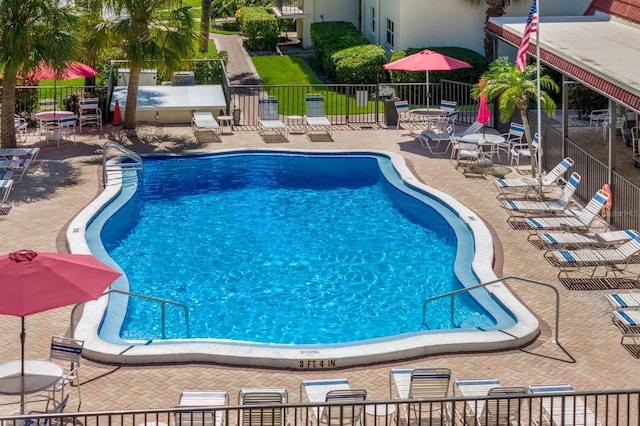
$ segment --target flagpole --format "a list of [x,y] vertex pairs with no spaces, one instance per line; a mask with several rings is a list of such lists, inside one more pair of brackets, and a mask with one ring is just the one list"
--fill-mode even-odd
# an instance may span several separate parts
[[541,26],[540,22],[539,5],[541,0],[536,0],[536,14],[538,18],[538,22],[536,30],[536,68],[537,90],[537,130],[539,141],[537,152],[537,160],[538,176],[540,184],[540,193],[542,196],[542,172],[541,174],[542,167],[541,163],[542,159],[542,136],[541,132],[542,128],[541,101],[540,64],[540,39],[539,35]]

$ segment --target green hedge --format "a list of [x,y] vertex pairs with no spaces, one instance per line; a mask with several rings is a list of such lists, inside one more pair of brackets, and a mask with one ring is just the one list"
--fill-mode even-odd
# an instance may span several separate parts
[[[395,52],[391,57],[390,62],[397,60],[421,51],[427,49],[464,61],[470,64],[473,68],[469,68],[447,71],[429,71],[429,83],[438,83],[442,79],[474,84],[478,82],[481,76],[488,68],[489,63],[484,56],[470,49],[455,47],[426,47],[424,48],[411,48],[404,51]],[[391,71],[390,74],[390,81],[396,83],[407,83],[414,82],[419,83],[425,81],[425,72],[417,72]]]
[[371,44],[367,45],[353,47],[341,50],[333,54],[331,58],[335,66],[336,81],[343,83],[360,84],[374,84],[378,82],[378,78],[383,70],[383,66],[386,61],[386,56],[384,50],[379,46]]
[[271,12],[270,7],[241,7],[240,12],[239,21],[240,29],[245,36],[247,41],[247,46],[250,50],[263,51],[275,51],[276,49],[279,37],[279,28],[277,18]]
[[350,83],[350,81],[339,81],[337,77],[335,62],[332,57],[336,53],[348,48],[370,44],[368,40],[362,35],[352,23],[341,21],[312,23],[310,28],[311,32],[311,40],[315,57],[331,79],[338,82]]

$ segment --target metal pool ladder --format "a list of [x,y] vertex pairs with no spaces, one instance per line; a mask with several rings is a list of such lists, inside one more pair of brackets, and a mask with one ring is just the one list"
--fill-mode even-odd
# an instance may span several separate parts
[[[103,168],[103,187],[107,187],[109,172],[118,170],[123,172],[127,170],[132,170],[136,171],[137,178],[142,179],[144,172],[144,165],[141,156],[131,151],[117,143],[112,141],[107,141],[103,146],[103,158],[102,162]],[[110,161],[109,153],[110,149],[118,152],[124,158],[117,162]]]

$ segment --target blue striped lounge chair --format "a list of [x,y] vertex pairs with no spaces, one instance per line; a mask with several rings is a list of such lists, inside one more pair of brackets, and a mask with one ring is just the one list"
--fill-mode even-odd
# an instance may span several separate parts
[[258,100],[259,104],[259,134],[264,137],[266,131],[273,131],[284,136],[285,140],[288,138],[288,126],[280,120],[278,109],[278,100],[274,97],[266,97]]
[[521,223],[530,231],[529,239],[531,239],[533,234],[540,232],[552,230],[570,231],[574,232],[581,231],[588,232],[594,220],[598,217],[610,196],[603,191],[599,189],[594,195],[585,208],[579,211],[569,210],[571,216],[559,217],[531,217],[523,218]]
[[14,159],[6,158],[0,158],[0,173],[12,172],[13,175],[18,174],[18,179],[14,179],[15,183],[20,182],[30,165],[32,159],[26,158],[12,158]]
[[[288,424],[285,406],[279,408],[273,406],[287,404],[287,393],[286,389],[280,388],[255,388],[251,389],[242,389],[239,393],[238,400],[240,405],[252,407],[242,409],[240,414],[241,422],[238,423],[243,426],[282,426]],[[269,405],[269,407],[255,407],[261,405]]]
[[13,183],[13,179],[0,179],[0,196],[1,200],[0,205],[0,214],[7,214],[9,210],[9,206],[7,201],[12,189]]
[[[629,264],[640,264],[640,237],[636,237],[615,248],[599,249],[555,250],[550,250],[545,253],[545,257],[554,265],[560,267],[559,278],[569,278],[574,274],[586,275],[590,278],[599,277],[606,277],[610,273],[615,277],[622,277],[625,273],[629,273],[635,277],[635,282],[640,281],[640,273],[628,271]],[[603,270],[603,273],[596,275],[599,270]]]
[[596,233],[564,232],[551,232],[539,233],[536,240],[530,240],[537,246],[542,249],[553,250],[583,248],[601,248],[614,247],[640,235],[636,230],[626,229],[628,230],[620,230]]
[[610,305],[613,310],[640,310],[640,293],[612,293],[605,296]]
[[325,114],[324,99],[321,94],[308,94],[306,97],[306,115],[304,116],[305,122],[305,133],[308,135],[313,128],[321,128],[326,129],[327,132],[331,137],[332,129],[331,123]]
[[221,128],[219,124],[214,117],[212,113],[207,111],[208,112],[193,112],[191,121],[194,134],[196,134],[201,130],[212,130],[219,137],[221,133]]
[[488,397],[496,397],[487,400],[484,407],[484,411],[479,416],[482,425],[489,426],[512,425],[525,426],[525,416],[521,410],[521,406],[526,405],[521,398],[516,398],[528,394],[528,390],[526,387],[512,386],[501,386],[490,389],[488,393]]
[[[423,399],[427,398],[438,399],[447,398],[451,380],[451,371],[447,368],[418,368],[414,369],[392,369],[390,373],[390,397],[402,400],[413,399]],[[443,424],[451,420],[450,409],[448,403],[439,402],[428,402],[412,403],[401,408],[403,412],[398,414],[406,424],[438,423]]]
[[176,408],[181,409],[187,407],[192,407],[192,410],[177,410],[175,414],[176,426],[223,426],[225,423],[225,411],[216,409],[211,407],[228,405],[228,393],[223,390],[189,390],[181,392],[178,406]]
[[551,385],[535,385],[529,386],[529,390],[532,394],[541,395],[541,406],[543,416],[547,423],[553,426],[601,426],[601,422],[596,417],[592,411],[585,403],[584,398],[571,395],[575,390],[570,384],[553,384]]
[[507,179],[497,179],[493,182],[498,190],[498,199],[514,195],[518,197],[523,197],[527,192],[536,190],[542,182],[543,191],[556,188],[558,182],[573,165],[574,161],[568,156],[555,166],[552,170],[538,178],[527,177]]
[[[498,379],[492,378],[487,379],[459,379],[454,382],[454,396],[457,391],[462,397],[486,397],[491,389],[501,386]],[[486,403],[486,399],[478,399],[464,403],[464,413],[456,412],[457,417],[461,420],[462,424],[483,424],[479,416],[484,412],[484,408]]]
[[510,219],[514,218],[530,216],[534,214],[541,215],[539,214],[552,216],[564,214],[573,202],[573,196],[579,184],[581,177],[578,173],[574,172],[565,186],[560,198],[556,200],[543,201],[539,200],[518,200],[508,199],[500,200],[502,205],[509,213]]
[[621,340],[621,344],[631,341],[631,344],[636,345],[640,344],[640,310],[617,310],[613,312],[613,316],[612,321],[618,328],[622,334]]
[[316,380],[302,381],[301,386],[300,397],[301,401],[307,400],[312,403],[318,404],[318,407],[309,407],[309,416],[311,423],[322,424],[326,424],[330,426],[337,425],[363,424],[363,406],[338,406],[333,408],[322,404],[329,402],[357,402],[366,400],[367,391],[362,389],[351,389],[347,379],[328,379],[326,380]]

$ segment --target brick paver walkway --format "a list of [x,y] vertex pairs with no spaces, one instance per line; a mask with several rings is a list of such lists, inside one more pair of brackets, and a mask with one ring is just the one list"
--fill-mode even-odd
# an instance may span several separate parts
[[[503,385],[521,385],[568,382],[579,390],[640,388],[640,376],[635,373],[639,361],[620,345],[620,334],[610,320],[610,310],[604,298],[605,291],[569,291],[556,278],[557,270],[543,260],[542,253],[526,241],[526,232],[513,230],[505,221],[507,214],[498,207],[491,178],[465,177],[453,167],[446,156],[432,156],[412,137],[392,129],[335,130],[332,142],[311,142],[303,135],[291,134],[289,142],[266,142],[255,132],[241,131],[224,135],[221,142],[198,143],[187,126],[160,128],[151,139],[132,141],[106,130],[102,137],[92,134],[79,135],[77,144],[67,143],[58,148],[54,145],[45,146],[32,135],[29,141],[42,147],[39,157],[21,183],[17,184],[10,198],[13,208],[9,215],[0,217],[0,254],[22,249],[41,251],[65,251],[64,235],[66,224],[100,192],[101,146],[107,138],[116,139],[135,152],[175,152],[225,149],[247,147],[301,149],[371,149],[397,152],[403,156],[422,181],[438,189],[448,192],[477,212],[494,231],[499,251],[496,266],[505,275],[520,275],[554,284],[560,294],[560,340],[565,351],[553,342],[555,297],[550,289],[517,283],[511,289],[540,318],[542,334],[532,344],[518,350],[490,353],[439,355],[384,364],[363,366],[334,371],[285,371],[206,364],[123,366],[106,365],[88,361],[82,366],[82,410],[93,410],[171,407],[177,403],[180,391],[187,389],[227,389],[234,404],[240,387],[287,387],[292,402],[297,401],[300,381],[305,379],[347,377],[355,388],[367,388],[371,399],[388,397],[388,375],[391,367],[440,366],[451,368],[455,378],[497,377]],[[65,335],[68,331],[71,306],[26,317],[26,356],[33,359],[46,358],[51,335]],[[20,318],[0,316],[0,362],[18,359],[20,355]],[[72,411],[77,399],[74,391],[68,411]],[[1,408],[1,413],[15,412],[15,406]],[[15,401],[15,397],[1,397],[0,401]]]

